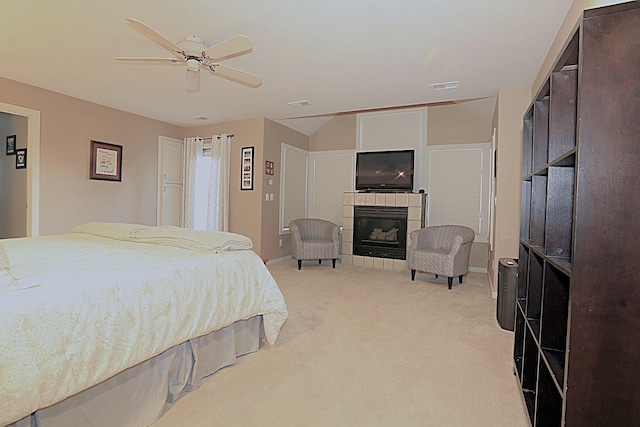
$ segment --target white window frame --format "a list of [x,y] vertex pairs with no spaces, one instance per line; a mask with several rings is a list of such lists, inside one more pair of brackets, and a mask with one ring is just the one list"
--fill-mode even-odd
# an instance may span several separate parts
[[[464,154],[467,153],[478,152],[480,164],[479,169],[474,169],[474,176],[465,177],[469,180],[479,179],[477,190],[478,200],[478,223],[476,235],[476,241],[487,243],[489,236],[489,221],[490,211],[489,207],[490,199],[489,181],[490,167],[490,159],[491,143],[477,143],[473,144],[456,144],[433,146],[427,146],[427,192],[429,199],[427,214],[427,225],[439,225],[432,220],[434,202],[432,198],[432,193],[437,190],[433,187],[436,183],[432,176],[433,170],[434,153],[441,154],[446,153],[451,155],[451,163],[448,168],[457,175],[455,177],[470,171],[463,168],[457,168],[455,164],[455,157],[456,153]],[[475,173],[479,173],[479,176],[475,177]]]
[[[279,235],[289,234],[289,229],[288,227],[290,219],[286,218],[286,204],[288,200],[287,195],[292,196],[286,185],[290,178],[292,183],[300,183],[301,178],[303,181],[303,194],[301,203],[303,207],[304,217],[307,217],[307,210],[309,158],[309,152],[294,146],[283,143],[281,145],[281,163],[280,198],[279,220],[280,226]],[[289,176],[287,166],[288,160],[293,162],[293,156],[302,156],[304,159],[304,176]]]

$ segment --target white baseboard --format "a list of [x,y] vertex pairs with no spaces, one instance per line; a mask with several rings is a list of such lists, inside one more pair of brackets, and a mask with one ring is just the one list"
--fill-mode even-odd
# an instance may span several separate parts
[[494,286],[493,278],[492,275],[488,275],[489,285],[490,285],[491,293],[493,299],[497,299],[497,286]]
[[268,265],[271,264],[275,264],[287,261],[292,259],[292,257],[291,255],[280,258],[274,259],[269,259],[266,264]]

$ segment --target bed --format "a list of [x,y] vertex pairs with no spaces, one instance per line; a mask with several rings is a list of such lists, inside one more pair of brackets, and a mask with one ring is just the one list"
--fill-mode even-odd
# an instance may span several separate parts
[[273,345],[287,316],[285,301],[276,283],[259,257],[253,252],[249,238],[231,233],[198,232],[174,227],[149,227],[132,224],[89,223],[75,228],[72,233],[55,236],[0,240],[0,426],[119,425],[149,425],[159,418],[182,394],[198,387],[201,380],[222,367],[232,364],[238,356],[258,350],[263,342]]

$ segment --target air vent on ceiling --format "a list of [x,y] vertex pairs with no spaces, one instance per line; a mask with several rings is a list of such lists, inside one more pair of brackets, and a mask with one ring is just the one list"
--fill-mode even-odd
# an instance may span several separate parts
[[452,82],[447,82],[441,83],[431,84],[432,88],[436,91],[452,89],[456,89],[459,85],[459,81],[450,81]]
[[309,101],[305,100],[301,100],[303,101],[289,102],[288,105],[290,105],[292,107],[296,108],[307,107],[312,105]]

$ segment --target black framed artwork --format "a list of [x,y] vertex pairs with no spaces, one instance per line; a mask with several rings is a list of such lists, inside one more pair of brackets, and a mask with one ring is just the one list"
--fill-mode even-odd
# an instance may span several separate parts
[[15,150],[15,155],[16,159],[15,168],[18,169],[26,169],[27,167],[27,150],[28,149],[24,148],[23,149],[19,149]]
[[6,137],[6,155],[15,155],[16,151],[16,135],[11,135]]
[[90,179],[99,180],[116,181],[120,182],[122,177],[121,171],[122,163],[122,154],[123,146],[91,140],[90,168]]

